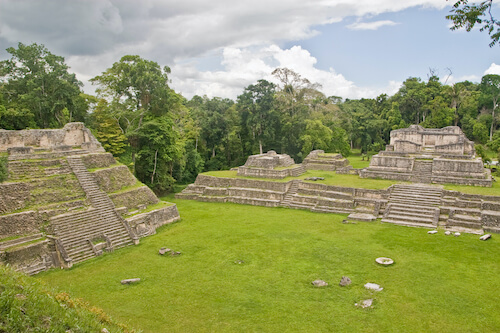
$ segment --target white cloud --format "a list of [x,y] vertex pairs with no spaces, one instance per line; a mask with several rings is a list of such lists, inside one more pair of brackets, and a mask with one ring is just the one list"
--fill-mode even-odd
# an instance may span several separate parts
[[318,83],[322,86],[320,90],[327,96],[333,95],[351,99],[375,97],[383,93],[394,94],[399,88],[402,83],[391,81],[386,87],[378,89],[359,87],[331,68],[328,72],[315,67],[317,60],[307,51],[298,46],[294,46],[288,49],[282,49],[276,45],[256,49],[250,48],[224,48],[223,53],[223,70],[211,71],[197,71],[195,62],[179,64],[172,67],[172,88],[189,98],[195,95],[206,95],[210,97],[222,97],[235,99],[248,85],[256,83],[260,78],[278,83],[271,74],[276,67],[286,67],[298,73],[303,77],[314,83]]
[[381,20],[383,21],[365,22],[358,22],[348,25],[347,27],[352,30],[376,30],[384,26],[393,26],[398,24],[400,24],[389,20]]
[[[20,41],[24,43],[36,42],[43,44],[53,53],[64,56],[72,69],[84,83],[86,92],[94,92],[87,80],[102,72],[126,54],[136,54],[164,65],[171,65],[174,89],[188,96],[196,94],[213,96],[234,97],[241,93],[243,88],[261,78],[269,78],[271,70],[279,66],[292,68],[305,77],[322,84],[325,94],[353,98],[374,96],[385,89],[390,89],[392,82],[387,88],[379,89],[360,88],[332,68],[327,71],[316,68],[316,60],[308,51],[296,46],[284,50],[275,45],[307,39],[317,34],[315,27],[341,21],[347,17],[354,17],[360,20],[375,17],[381,13],[395,12],[414,7],[421,7],[441,9],[451,4],[443,0],[322,0],[314,1],[292,0],[214,0],[209,2],[202,0],[144,0],[140,2],[133,0],[26,0],[20,1],[0,0],[0,44],[10,46]],[[205,56],[221,50],[224,56],[218,70],[200,70],[200,64]],[[374,29],[395,23],[391,21],[377,21],[369,23],[358,23],[350,28]]]
[[500,65],[498,65],[494,63],[492,63],[488,69],[484,72],[484,75],[491,74],[495,74],[500,75]]

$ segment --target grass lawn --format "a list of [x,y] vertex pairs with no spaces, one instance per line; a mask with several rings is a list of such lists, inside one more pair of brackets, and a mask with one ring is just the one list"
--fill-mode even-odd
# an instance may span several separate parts
[[[115,319],[148,332],[500,332],[500,266],[498,262],[500,243],[496,236],[485,242],[479,241],[477,235],[445,236],[443,232],[430,236],[425,229],[404,227],[376,222],[370,223],[342,224],[345,215],[325,214],[282,208],[269,208],[232,204],[205,203],[168,197],[163,199],[177,203],[182,221],[160,228],[157,234],[141,240],[141,244],[116,251],[78,265],[69,270],[55,270],[37,275],[38,279],[102,308]],[[183,252],[179,257],[159,256],[158,251],[162,246]],[[395,264],[386,268],[376,265],[375,258],[385,256],[395,259]],[[354,303],[368,298],[374,298],[373,309],[355,308]],[[362,286],[368,282],[380,284],[384,289],[380,292],[370,292]],[[121,286],[120,279],[141,277],[141,283]],[[312,287],[311,281],[321,278],[330,284],[324,288]],[[341,276],[348,276],[353,282],[348,288],[338,286]]]

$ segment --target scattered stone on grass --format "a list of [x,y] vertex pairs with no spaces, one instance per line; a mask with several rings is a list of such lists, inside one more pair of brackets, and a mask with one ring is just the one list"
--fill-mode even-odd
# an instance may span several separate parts
[[443,234],[447,235],[451,235],[451,231],[445,231],[445,233]]
[[312,282],[313,285],[317,287],[321,287],[328,286],[328,283],[322,280],[316,280]]
[[233,263],[238,264],[242,264],[245,262],[242,260],[237,260]]
[[101,333],[110,333],[109,330],[108,330],[105,328],[104,327],[101,331]]
[[343,287],[343,286],[347,286],[351,284],[351,282],[352,282],[350,278],[346,276],[343,276],[340,281],[339,285]]
[[379,264],[387,266],[388,265],[390,265],[394,263],[394,260],[390,258],[384,257],[378,257],[380,258],[376,258],[376,262]]
[[347,219],[345,219],[341,222],[344,224],[356,224],[356,223],[355,221],[351,221]]
[[159,254],[161,255],[165,255],[164,254],[171,251],[171,249],[163,247],[159,250]]
[[429,234],[435,234],[439,232],[436,230],[432,230],[427,232]]
[[373,283],[367,283],[363,286],[367,289],[370,290],[378,291],[382,291],[383,289],[380,285]]
[[364,300],[359,303],[355,303],[355,306],[363,308],[367,308],[371,307],[373,303],[373,299],[366,299],[368,300]]
[[159,254],[162,255],[168,254],[172,256],[177,256],[181,254],[181,252],[175,251],[168,248],[163,247],[159,250]]
[[132,279],[127,279],[121,280],[121,284],[129,284],[136,283],[140,281],[140,278],[130,278]]
[[486,234],[482,236],[481,235],[480,240],[486,241],[484,240],[486,240],[490,238],[491,238],[491,234]]
[[323,177],[310,177],[303,179],[306,180],[310,180],[315,181],[322,180],[326,179]]
[[456,237],[460,236],[461,235],[460,232],[455,232],[454,235]]

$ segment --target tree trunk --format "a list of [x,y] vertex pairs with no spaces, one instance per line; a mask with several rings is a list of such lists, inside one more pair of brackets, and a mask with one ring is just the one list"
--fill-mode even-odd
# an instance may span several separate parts
[[154,180],[155,172],[156,174],[157,160],[157,152],[158,152],[156,149],[155,153],[155,157],[154,166],[153,172],[151,178],[151,184],[153,184]]
[[259,148],[260,154],[263,154],[262,140],[260,138],[259,140]]
[[496,101],[495,102],[493,107],[492,116],[492,121],[490,129],[490,136],[489,140],[492,141],[493,130],[494,128],[495,117]]

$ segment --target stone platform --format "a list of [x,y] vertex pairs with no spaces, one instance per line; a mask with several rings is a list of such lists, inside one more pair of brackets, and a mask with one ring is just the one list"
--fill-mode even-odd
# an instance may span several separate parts
[[466,138],[459,127],[452,126],[441,129],[426,129],[417,125],[413,125],[408,128],[391,131],[391,140],[385,151],[380,152],[372,157],[369,167],[360,171],[360,178],[376,178],[406,181],[418,183],[455,184],[491,187],[492,181],[490,169],[485,169],[481,158],[475,156],[474,143]]

